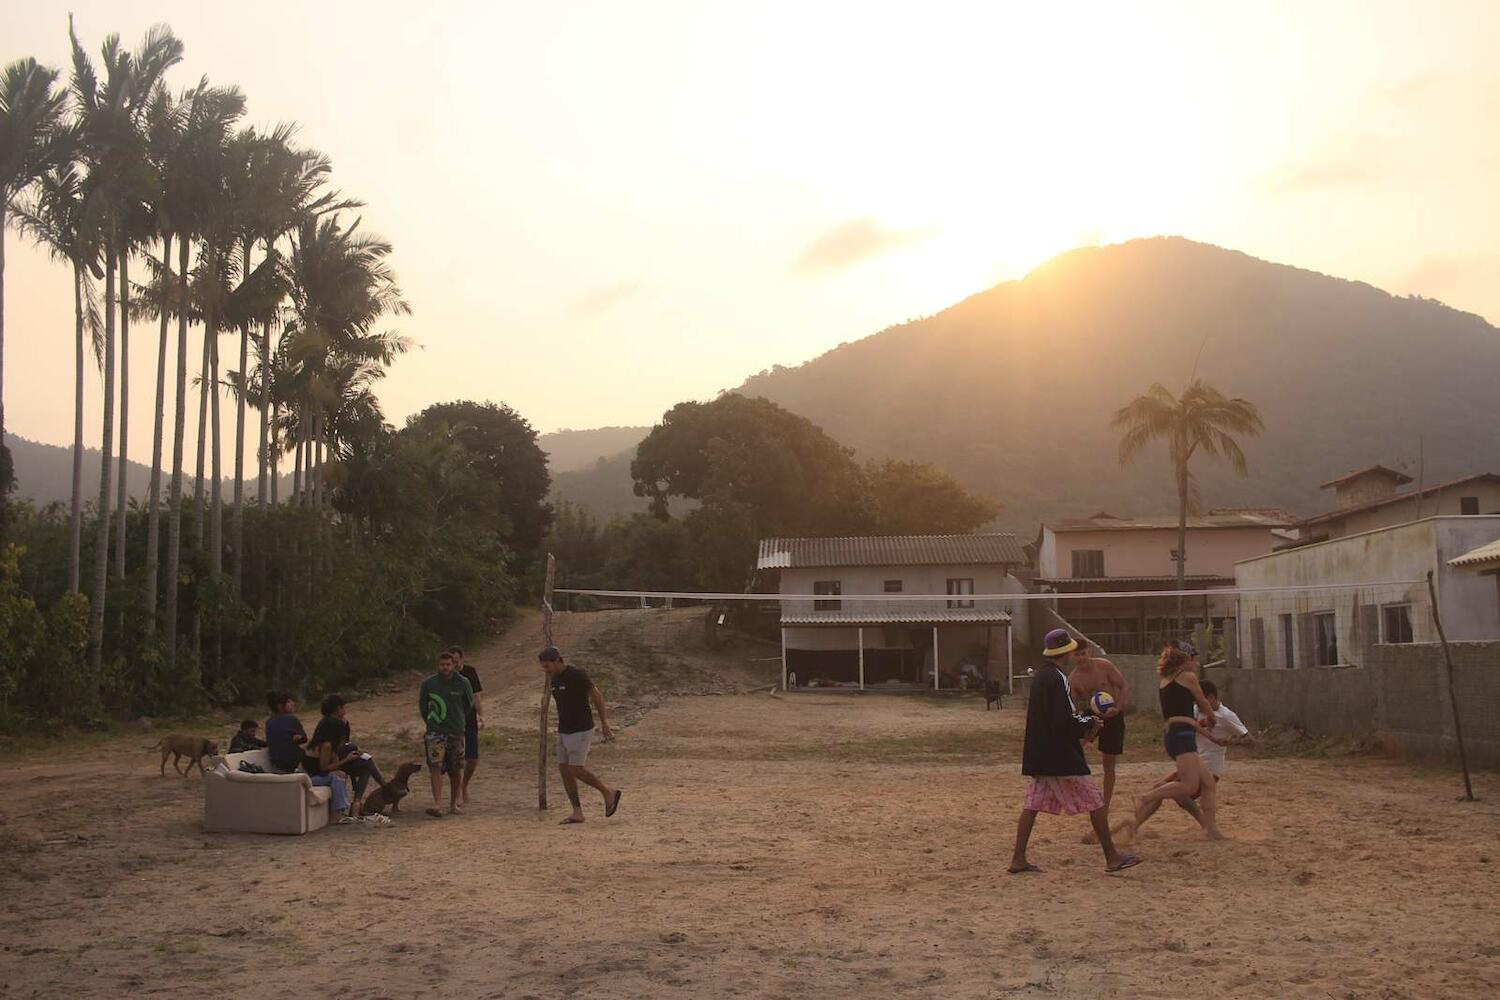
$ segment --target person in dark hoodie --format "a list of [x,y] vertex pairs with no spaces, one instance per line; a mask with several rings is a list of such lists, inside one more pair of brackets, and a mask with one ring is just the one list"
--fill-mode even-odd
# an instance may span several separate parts
[[1139,863],[1137,856],[1118,853],[1110,836],[1107,807],[1101,792],[1091,779],[1081,741],[1095,737],[1102,723],[1097,716],[1079,713],[1072,703],[1065,671],[1081,653],[1078,642],[1064,629],[1056,629],[1046,634],[1043,652],[1046,662],[1034,672],[1029,691],[1021,773],[1030,778],[1018,822],[1015,850],[1008,872],[1013,875],[1041,871],[1027,860],[1027,847],[1038,812],[1069,815],[1086,812],[1103,849],[1108,873],[1119,871]]

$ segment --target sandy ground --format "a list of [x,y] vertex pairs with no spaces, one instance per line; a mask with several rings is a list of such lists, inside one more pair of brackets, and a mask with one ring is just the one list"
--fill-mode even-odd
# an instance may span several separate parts
[[[620,815],[605,821],[598,800],[586,800],[587,824],[560,828],[564,797],[554,776],[551,811],[539,815],[535,799],[535,621],[471,657],[486,679],[493,730],[468,815],[433,821],[412,812],[391,828],[333,827],[304,838],[209,836],[201,833],[201,778],[162,777],[141,733],[0,759],[0,946],[0,996],[672,997],[905,995],[939,997],[1494,997],[1500,989],[1500,775],[1479,776],[1480,804],[1458,803],[1451,773],[1370,758],[1233,757],[1222,803],[1228,844],[1205,843],[1187,817],[1169,806],[1140,836],[1141,867],[1106,876],[1098,849],[1081,844],[1085,820],[1041,817],[1031,852],[1043,875],[1005,875],[1022,784],[1017,764],[1022,705],[987,714],[977,699],[750,694],[678,697],[621,711],[640,720],[594,754],[593,766],[626,791]],[[375,748],[388,770],[416,745],[415,681],[350,707],[356,737]],[[1165,769],[1139,721],[1120,793],[1142,790]],[[766,668],[725,657],[707,687],[747,689]]]

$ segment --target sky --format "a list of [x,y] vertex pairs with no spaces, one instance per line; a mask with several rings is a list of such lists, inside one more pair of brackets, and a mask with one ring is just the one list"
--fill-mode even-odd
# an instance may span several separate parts
[[[133,46],[150,24],[165,20],[186,43],[186,58],[169,79],[176,90],[207,76],[248,93],[248,123],[300,122],[300,140],[332,157],[336,187],[366,202],[361,224],[394,243],[393,262],[413,314],[388,324],[417,341],[378,390],[394,424],[432,402],[465,398],[509,403],[539,430],[652,423],[676,401],[707,398],[774,364],[796,364],[893,324],[934,312],[1074,246],[1173,233],[1500,318],[1500,61],[1500,4],[1477,2],[1046,3],[600,2],[218,4],[72,0],[79,33],[92,52],[111,31]],[[11,432],[57,444],[72,441],[72,303],[69,271],[6,233],[6,420]],[[66,6],[19,2],[0,7],[0,62],[30,55],[59,68],[68,65]],[[149,462],[156,330],[140,324],[131,335],[130,453]],[[92,372],[86,425],[97,439],[101,390]]]

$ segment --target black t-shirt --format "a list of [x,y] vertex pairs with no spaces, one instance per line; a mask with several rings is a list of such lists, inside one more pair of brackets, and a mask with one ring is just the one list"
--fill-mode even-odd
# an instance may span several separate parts
[[318,775],[326,773],[320,768],[318,748],[323,742],[331,743],[334,758],[338,759],[342,754],[343,747],[349,742],[350,728],[346,720],[342,720],[332,716],[323,716],[316,727],[313,736],[308,743],[304,765],[309,774]]
[[[483,690],[478,673],[472,666],[466,664],[460,668],[459,673],[468,680],[473,693],[478,694]],[[471,705],[466,718],[467,729],[477,729],[477,710]]]
[[551,689],[558,713],[558,732],[566,734],[592,731],[595,726],[588,698],[593,684],[586,672],[575,666],[567,666],[559,674],[551,678]]
[[267,719],[264,726],[266,737],[268,753],[273,766],[282,771],[291,771],[302,764],[303,756],[302,746],[292,740],[294,736],[305,736],[305,731],[301,722],[296,716],[289,714],[278,714]]

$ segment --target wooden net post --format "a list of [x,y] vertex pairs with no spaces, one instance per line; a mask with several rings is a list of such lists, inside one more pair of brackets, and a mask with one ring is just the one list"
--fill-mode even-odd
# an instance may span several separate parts
[[1475,801],[1472,788],[1456,695],[1454,688],[1454,672],[1450,649],[1440,618],[1438,597],[1435,586],[1433,571],[1427,570],[1426,578],[1431,604],[1431,612],[1445,658],[1449,697],[1456,740],[1463,777],[1465,792],[1461,801]]
[[[539,713],[538,796],[538,810],[547,810],[548,738],[547,730],[551,696],[550,691],[550,678],[544,674]],[[544,643],[548,647],[554,644],[553,629],[553,607],[555,572],[555,560],[553,554],[547,554],[542,605],[542,616]]]

